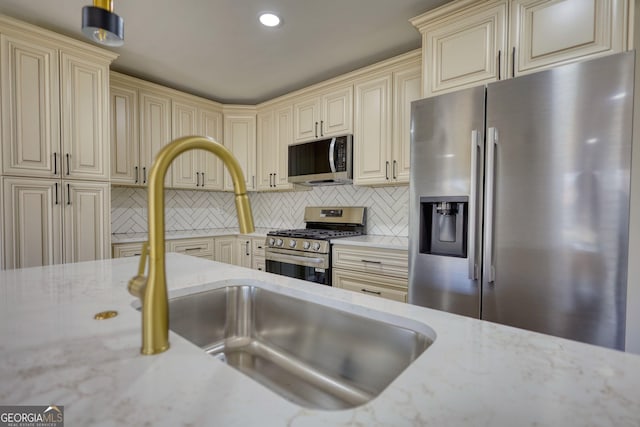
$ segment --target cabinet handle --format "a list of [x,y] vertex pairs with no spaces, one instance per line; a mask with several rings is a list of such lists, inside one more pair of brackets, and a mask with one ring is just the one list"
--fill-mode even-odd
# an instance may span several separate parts
[[249,243],[251,242],[247,241],[245,243],[245,254],[246,256],[250,256],[249,247]]
[[252,175],[252,189],[255,189],[255,175]]
[[199,172],[196,172],[196,187],[199,187]]
[[389,161],[386,161],[385,170],[386,181],[387,180],[389,180]]
[[361,259],[361,262],[373,264],[382,264],[382,262],[380,261],[375,261],[363,259]]
[[67,168],[66,175],[70,175],[70,156],[67,152],[66,156],[67,164]]
[[144,167],[142,168],[143,172],[143,184],[146,184],[146,167]]
[[319,137],[318,136],[318,122],[315,122],[315,138]]
[[498,80],[501,80],[501,50],[499,50],[498,53]]
[[68,182],[67,187],[67,205],[71,205],[71,200],[70,189],[70,185]]
[[394,180],[397,179],[397,161],[395,160],[393,160],[393,178]]
[[202,247],[192,247],[190,248],[184,248],[185,252],[194,251],[199,251],[205,249]]
[[57,205],[59,204],[58,195],[58,183],[55,183],[55,205]]
[[373,291],[363,288],[362,287],[361,291],[367,293],[378,295],[381,295],[381,292],[377,291]]
[[276,179],[276,173],[273,173],[273,187],[275,188],[277,186]]
[[512,77],[515,77],[515,69],[516,51],[516,47],[513,47],[512,54]]
[[54,167],[53,174],[56,175],[57,175],[57,154],[55,151],[53,154],[53,169]]
[[202,179],[201,187],[204,187],[205,185],[205,174],[203,171],[201,174],[201,181]]
[[323,123],[324,123],[322,119],[320,123],[322,124],[320,126],[321,136],[324,136],[323,131]]
[[135,184],[138,184],[139,180],[139,170],[138,166],[135,166]]

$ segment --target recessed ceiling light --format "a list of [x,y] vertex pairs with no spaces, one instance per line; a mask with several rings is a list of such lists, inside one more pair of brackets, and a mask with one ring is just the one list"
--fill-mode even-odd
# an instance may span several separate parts
[[259,16],[259,18],[260,22],[264,25],[268,27],[274,27],[279,25],[280,23],[280,18],[276,15],[272,13],[264,13]]

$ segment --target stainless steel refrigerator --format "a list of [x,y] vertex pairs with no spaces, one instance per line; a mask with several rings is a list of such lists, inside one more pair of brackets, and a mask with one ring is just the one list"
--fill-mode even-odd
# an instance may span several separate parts
[[624,349],[632,124],[634,55],[631,51],[413,102],[412,109],[409,251],[409,301],[410,303],[612,348]]

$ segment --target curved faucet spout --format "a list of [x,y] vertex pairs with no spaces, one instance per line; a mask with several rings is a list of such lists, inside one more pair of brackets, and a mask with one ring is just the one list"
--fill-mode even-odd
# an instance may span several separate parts
[[174,140],[159,152],[150,171],[148,188],[149,258],[148,278],[143,278],[145,261],[141,259],[139,274],[129,282],[129,289],[132,294],[139,297],[142,302],[142,354],[149,355],[163,352],[169,348],[168,333],[169,322],[168,315],[168,298],[165,269],[165,228],[164,205],[164,179],[170,165],[177,156],[189,150],[199,149],[208,151],[220,158],[228,169],[234,185],[235,201],[240,231],[244,235],[254,231],[253,217],[242,170],[237,160],[227,148],[210,138],[198,136],[189,136]]

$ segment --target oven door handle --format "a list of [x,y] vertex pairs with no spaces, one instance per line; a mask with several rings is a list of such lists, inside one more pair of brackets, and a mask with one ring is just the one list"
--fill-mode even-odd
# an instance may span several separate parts
[[273,261],[280,262],[289,262],[298,264],[302,263],[319,264],[324,264],[325,260],[321,258],[300,256],[268,252],[266,255],[266,259]]

